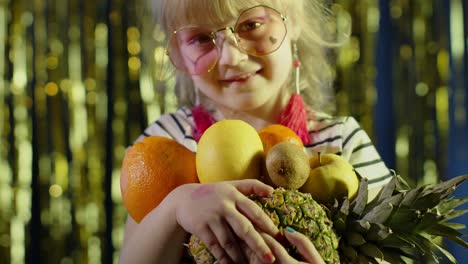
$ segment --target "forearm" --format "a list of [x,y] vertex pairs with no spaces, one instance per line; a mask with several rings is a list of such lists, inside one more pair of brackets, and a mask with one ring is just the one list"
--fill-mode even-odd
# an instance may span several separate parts
[[120,256],[120,263],[178,263],[182,254],[184,240],[186,233],[178,224],[175,218],[175,209],[171,207],[170,203],[161,203],[159,207],[155,209],[150,213],[138,224],[130,237],[124,241]]

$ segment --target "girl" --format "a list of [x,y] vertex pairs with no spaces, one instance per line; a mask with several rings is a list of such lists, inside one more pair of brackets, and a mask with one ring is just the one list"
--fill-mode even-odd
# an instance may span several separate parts
[[[151,135],[163,135],[174,139],[196,153],[197,139],[209,123],[224,119],[240,119],[247,122],[257,129],[279,122],[291,126],[288,121],[295,119],[307,125],[306,130],[293,127],[301,136],[310,155],[320,152],[336,153],[347,159],[361,175],[368,178],[370,192],[377,192],[381,186],[390,180],[391,174],[380,158],[366,133],[352,117],[334,117],[326,113],[333,110],[329,103],[332,77],[325,49],[338,45],[333,41],[333,35],[326,30],[330,17],[323,0],[189,0],[152,0],[156,16],[168,38],[167,49],[169,58],[176,69],[176,90],[181,107],[177,112],[163,115],[146,129],[140,138]],[[248,194],[269,195],[273,188],[255,180],[245,180],[210,184],[186,184],[175,189],[151,212],[138,224],[129,216],[127,221],[120,261],[124,263],[179,263],[187,233],[195,234],[206,244],[219,263],[245,263],[249,262],[268,263],[299,263],[288,255],[282,246],[273,239],[278,230],[260,208],[247,198]],[[287,233],[286,238],[296,245],[307,262],[314,263],[324,262],[307,239],[297,232]],[[290,102],[296,108],[300,106],[297,93],[305,99],[307,116],[287,116]]]

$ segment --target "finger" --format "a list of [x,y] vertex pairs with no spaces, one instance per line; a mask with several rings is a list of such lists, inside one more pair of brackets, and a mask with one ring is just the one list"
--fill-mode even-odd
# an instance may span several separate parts
[[241,250],[237,240],[230,228],[224,221],[220,221],[222,222],[218,222],[210,224],[210,228],[216,237],[218,242],[224,250],[235,263],[246,263],[245,258]]
[[263,264],[263,261],[260,259],[258,257],[254,251],[250,248],[249,248],[247,244],[241,241],[241,246],[240,244],[241,249],[244,253],[248,260],[249,261],[245,263],[254,264]]
[[305,261],[311,263],[322,264],[326,264],[322,258],[311,241],[306,236],[299,232],[297,232],[291,227],[286,228],[285,236],[288,241],[297,248],[297,249]]
[[199,238],[205,245],[218,262],[219,263],[230,263],[232,262],[229,256],[224,250],[219,243],[216,237],[210,228],[206,227],[198,234],[197,235]]
[[279,232],[279,230],[268,215],[253,201],[245,197],[241,197],[236,203],[237,209],[244,215],[259,229],[275,237]]
[[272,251],[276,258],[278,263],[298,263],[298,261],[293,259],[282,245],[271,236],[265,233],[261,233],[261,235],[264,240]]
[[274,190],[274,188],[258,180],[254,179],[247,179],[245,180],[231,181],[231,184],[238,190],[245,195],[267,196],[272,194]]
[[271,251],[263,239],[260,235],[255,229],[251,222],[243,215],[237,211],[233,211],[227,215],[226,219],[229,224],[232,228],[236,235],[246,243],[257,255],[264,263],[273,263],[275,259]]

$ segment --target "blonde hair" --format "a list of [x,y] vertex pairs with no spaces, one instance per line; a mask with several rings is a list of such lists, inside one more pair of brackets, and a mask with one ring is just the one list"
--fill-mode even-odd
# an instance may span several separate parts
[[[170,34],[181,26],[198,21],[204,21],[211,24],[222,23],[227,20],[236,18],[241,11],[248,7],[260,4],[266,5],[276,9],[289,18],[288,30],[299,28],[300,32],[297,37],[296,43],[298,51],[298,56],[301,62],[301,93],[306,103],[311,110],[330,112],[334,110],[333,95],[333,67],[328,54],[329,49],[338,46],[350,35],[347,31],[345,37],[338,40],[337,35],[326,25],[331,25],[334,18],[329,8],[325,6],[325,0],[224,0],[150,0],[156,19],[156,23],[160,24],[166,34]],[[194,105],[195,88],[190,77],[177,71],[176,76],[176,92],[180,105]],[[294,89],[294,83],[291,81],[291,89]],[[295,80],[291,76],[290,81]]]

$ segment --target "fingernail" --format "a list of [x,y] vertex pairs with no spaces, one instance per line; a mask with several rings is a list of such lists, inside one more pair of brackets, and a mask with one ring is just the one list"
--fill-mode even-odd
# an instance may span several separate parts
[[275,258],[272,253],[268,253],[264,255],[263,258],[264,262],[269,263],[273,263],[275,260]]
[[294,233],[295,231],[293,228],[289,227],[287,227],[286,230],[290,233]]

